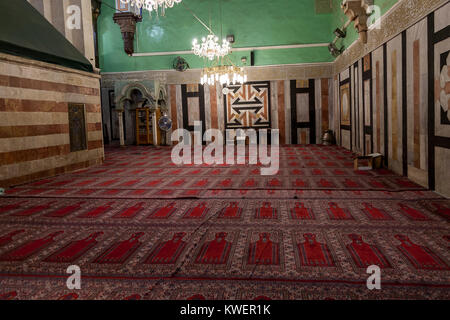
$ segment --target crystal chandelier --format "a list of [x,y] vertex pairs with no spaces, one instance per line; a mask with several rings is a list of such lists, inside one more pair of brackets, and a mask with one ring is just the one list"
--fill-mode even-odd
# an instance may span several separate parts
[[229,42],[224,38],[221,46],[218,42],[220,38],[211,33],[206,38],[202,37],[202,42],[200,45],[196,39],[193,40],[193,45],[192,49],[195,55],[200,56],[198,57],[206,58],[212,61],[216,58],[220,58],[225,56],[229,53],[231,48]]
[[165,14],[165,9],[167,8],[171,8],[173,7],[175,3],[179,3],[183,0],[120,0],[122,3],[129,4],[132,6],[136,6],[139,10],[140,9],[142,8],[147,10],[151,13],[153,10],[157,13],[159,8],[162,16],[163,15]]

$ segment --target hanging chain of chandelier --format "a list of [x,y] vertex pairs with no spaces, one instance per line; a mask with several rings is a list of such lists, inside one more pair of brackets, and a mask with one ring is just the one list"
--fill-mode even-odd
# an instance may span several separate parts
[[[242,84],[247,82],[247,75],[244,68],[236,66],[228,57],[231,52],[231,45],[225,38],[219,45],[219,39],[195,14],[191,12],[197,20],[207,28],[211,32],[208,36],[202,38],[202,44],[195,39],[193,41],[192,51],[196,55],[210,62],[210,66],[205,66],[202,70],[200,81],[201,85],[206,84],[213,85],[216,81],[223,85],[227,85],[239,83]],[[176,2],[181,4],[182,0],[119,0],[125,4],[129,4],[135,8],[148,10],[150,13],[155,12],[164,15],[167,8],[172,8]],[[186,9],[190,10],[186,5]]]
[[247,80],[247,76],[243,68],[235,66],[228,56],[231,52],[231,44],[225,39],[223,39],[222,44],[219,44],[219,38],[211,32],[207,37],[202,37],[202,43],[199,43],[197,39],[193,40],[192,50],[194,54],[210,62],[211,66],[205,66],[202,70],[200,79],[200,83],[212,85],[216,82],[218,82],[222,85],[227,85],[239,83],[244,84]]
[[157,13],[160,12],[163,17],[165,15],[165,11],[167,8],[171,8],[173,7],[175,3],[179,3],[183,0],[119,0],[122,2],[120,3],[128,4],[139,9],[143,9],[148,10],[151,14],[153,11]]

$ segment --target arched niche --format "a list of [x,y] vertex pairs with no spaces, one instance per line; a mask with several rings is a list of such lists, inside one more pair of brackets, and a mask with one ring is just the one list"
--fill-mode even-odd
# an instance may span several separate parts
[[133,82],[126,85],[122,88],[120,93],[121,94],[116,97],[116,103],[119,107],[119,108],[123,109],[124,105],[124,104],[128,99],[128,101],[132,101],[132,96],[134,91],[136,90],[140,92],[142,96],[142,98],[147,100],[149,105],[152,107],[156,107],[156,98],[152,92],[145,86],[142,84],[137,82]]
[[157,100],[158,98],[158,107],[160,107],[162,115],[163,114],[168,114],[169,110],[168,109],[167,95],[165,87],[161,86],[159,88],[158,95]]
[[116,103],[117,107],[116,110],[119,114],[119,134],[121,142],[121,145],[131,145],[136,143],[135,110],[137,108],[148,107],[152,113],[158,108],[157,99],[151,91],[143,84],[137,82],[133,82],[126,85],[121,89],[119,94],[116,98]]

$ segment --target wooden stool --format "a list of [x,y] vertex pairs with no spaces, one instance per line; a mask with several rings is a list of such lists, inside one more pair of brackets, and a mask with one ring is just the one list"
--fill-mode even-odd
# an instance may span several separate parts
[[[366,156],[357,156],[354,160],[354,170],[370,170],[377,169],[381,168],[382,164],[382,155],[378,153],[373,153],[375,154],[370,154]],[[362,166],[361,162],[366,163],[367,163],[367,166]]]
[[[370,161],[371,157],[367,156],[357,156],[354,160],[354,170],[370,170],[371,168]],[[365,166],[363,166],[363,164],[368,164]]]
[[374,153],[367,155],[371,157],[371,158],[369,161],[370,165],[372,168],[373,169],[380,169],[382,166],[382,161],[383,157],[382,154],[378,153]]

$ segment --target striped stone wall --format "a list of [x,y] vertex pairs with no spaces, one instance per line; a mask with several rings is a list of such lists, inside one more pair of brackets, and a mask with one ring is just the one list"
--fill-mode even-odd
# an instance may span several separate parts
[[[313,126],[302,128],[297,128],[297,143],[319,143],[324,130],[332,129],[333,117],[332,100],[333,96],[331,79],[323,78],[325,79],[311,79],[314,84],[311,93],[312,96],[306,96],[305,99],[296,99],[297,118],[301,119],[304,118],[306,122],[315,121]],[[293,133],[292,128],[293,122],[291,109],[293,105],[291,84],[300,82],[296,80],[280,80],[278,81],[270,81],[270,129],[280,129],[280,144],[288,144],[292,143]],[[221,85],[205,85],[203,88],[205,115],[205,129],[218,129],[221,131],[225,131],[225,118],[224,97]],[[168,90],[170,109],[169,107],[170,115],[173,120],[173,128],[183,128],[183,102],[182,85],[174,85],[168,85]],[[309,105],[313,95],[314,119],[310,119]],[[186,110],[194,109],[195,100],[189,98]],[[315,142],[311,140],[311,130],[314,130],[316,138]],[[198,86],[195,84],[188,84],[185,86]],[[302,80],[309,84],[310,80]],[[191,112],[188,117],[192,116]]]
[[[7,187],[44,177],[58,174],[103,162],[104,156],[102,133],[100,98],[100,83],[98,75],[8,55],[0,54],[0,187]],[[83,104],[85,109],[87,146],[87,150],[75,152],[70,152],[68,107],[69,103]]]
[[[332,79],[326,78],[318,78],[303,80],[261,80],[249,82],[255,84],[261,83],[268,84],[270,93],[269,102],[270,123],[267,127],[273,129],[279,129],[280,144],[300,143],[298,144],[320,143],[324,131],[329,129],[334,130],[333,87]],[[167,91],[168,114],[173,122],[173,130],[180,128],[190,128],[195,120],[204,120],[204,129],[218,129],[223,132],[225,131],[226,110],[222,85],[218,84],[202,86],[193,82],[187,82],[183,84],[167,84]],[[118,139],[118,124],[114,121],[113,102],[110,95],[114,90],[112,78],[107,83],[103,82],[102,91],[102,105],[103,118],[110,138]],[[248,100],[256,98],[252,95],[255,89],[248,91]],[[126,79],[131,82],[140,80],[134,79]],[[295,114],[291,109],[295,106]],[[124,81],[120,77],[117,81]],[[291,128],[296,125],[296,130]],[[293,119],[294,114],[297,119]]]
[[450,94],[449,68],[450,58],[450,28],[449,24],[450,2],[443,5],[408,27],[372,51],[362,56],[352,64],[337,74],[334,81],[334,91],[337,92],[334,104],[338,142],[341,146],[363,154],[375,152],[380,153],[384,156],[386,165],[393,171],[446,196],[450,197],[450,173],[448,169],[450,156],[450,112],[448,107]]

